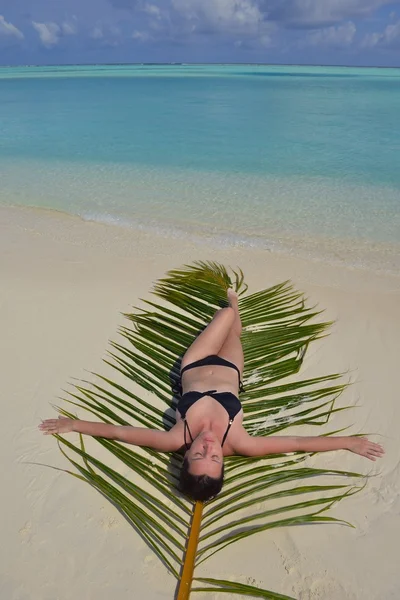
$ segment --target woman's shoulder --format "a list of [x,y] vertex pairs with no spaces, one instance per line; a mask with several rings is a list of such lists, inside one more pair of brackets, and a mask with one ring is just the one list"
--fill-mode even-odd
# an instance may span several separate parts
[[240,455],[242,453],[237,450],[243,446],[243,441],[248,435],[242,424],[243,412],[237,416],[242,418],[236,421],[237,417],[235,419],[230,432],[225,442],[223,449],[224,456]]
[[230,441],[231,455],[252,456],[262,454],[264,454],[262,447],[266,439],[264,436],[257,436],[251,435],[246,431],[241,424],[234,433]]
[[170,441],[175,447],[174,451],[179,451],[184,444],[183,439],[183,421],[180,417],[173,426],[169,430],[167,433]]

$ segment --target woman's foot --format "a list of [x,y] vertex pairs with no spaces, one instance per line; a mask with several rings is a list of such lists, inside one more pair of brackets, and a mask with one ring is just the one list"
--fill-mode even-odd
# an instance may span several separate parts
[[227,291],[227,294],[229,306],[233,307],[234,309],[237,305],[238,307],[238,296],[236,292],[231,288],[230,287]]
[[229,306],[233,308],[235,312],[235,317],[234,328],[236,333],[240,336],[242,331],[242,328],[240,316],[238,302],[238,296],[236,292],[231,288],[227,289],[227,294]]

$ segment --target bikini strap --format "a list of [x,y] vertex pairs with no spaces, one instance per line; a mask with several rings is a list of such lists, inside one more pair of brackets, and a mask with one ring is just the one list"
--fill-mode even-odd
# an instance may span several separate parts
[[188,424],[186,420],[186,418],[183,419],[184,423],[184,441],[187,451],[190,447],[186,440],[186,430],[188,431],[191,442],[192,443],[194,441]]
[[[194,442],[189,426],[187,422],[186,418],[183,419],[184,423],[184,441],[187,451],[190,447],[186,440],[186,430],[188,431],[191,442],[192,443]],[[233,421],[232,417],[229,421],[228,425],[223,437],[221,444],[221,448],[222,448],[227,437],[229,431],[233,422]]]
[[230,419],[228,425],[227,429],[226,430],[221,443],[221,447],[223,447],[225,441],[229,431],[233,422],[233,419]]

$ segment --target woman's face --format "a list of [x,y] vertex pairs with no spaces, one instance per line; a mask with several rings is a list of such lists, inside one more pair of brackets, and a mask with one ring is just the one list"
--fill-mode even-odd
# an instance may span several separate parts
[[189,463],[189,472],[193,475],[202,475],[206,474],[211,477],[216,478],[220,476],[223,463],[223,453],[221,445],[214,433],[210,432],[203,432],[198,435],[192,443],[190,449],[186,452],[186,457]]

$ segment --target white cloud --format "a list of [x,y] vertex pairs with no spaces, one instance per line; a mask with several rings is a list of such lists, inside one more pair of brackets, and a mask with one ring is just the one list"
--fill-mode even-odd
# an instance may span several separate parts
[[267,35],[262,35],[259,39],[259,43],[264,47],[271,47],[273,44],[271,36]]
[[307,45],[318,46],[322,45],[324,46],[339,47],[350,46],[353,42],[356,31],[356,27],[353,22],[349,21],[341,25],[328,27],[311,32],[306,36],[305,43]]
[[24,38],[24,34],[16,27],[11,23],[6,21],[4,17],[5,16],[0,15],[0,35],[10,37],[14,37],[18,39],[22,39]]
[[151,37],[148,32],[135,30],[132,34],[132,39],[142,42],[148,41],[150,38]]
[[153,4],[147,3],[146,2],[143,8],[143,11],[152,17],[158,19],[159,21],[162,17],[162,13],[161,9],[157,6]]
[[114,25],[105,26],[101,23],[99,23],[93,27],[89,33],[90,38],[100,41],[98,42],[103,46],[117,47],[123,40],[122,35],[120,28]]
[[76,24],[69,22],[63,22],[61,26],[62,32],[65,35],[76,35],[77,33],[77,29]]
[[54,23],[55,22],[40,23],[32,21],[33,26],[37,32],[43,45],[48,48],[55,46],[59,42],[61,30],[58,24]]
[[118,37],[122,36],[121,35],[121,31],[117,26],[111,25],[108,29],[110,34],[113,36]]
[[91,30],[90,34],[89,34],[92,39],[99,39],[103,38],[104,35],[103,30],[101,26],[96,26]]
[[383,33],[383,40],[385,44],[391,45],[395,45],[400,42],[400,20],[395,23],[395,24],[387,26]]
[[387,25],[383,32],[377,32],[366,35],[362,43],[362,47],[370,47],[370,48],[378,46],[391,48],[392,47],[400,47],[400,20],[393,24]]
[[[277,28],[276,24],[269,21],[261,8],[264,0],[170,0],[168,12],[161,3],[161,10],[153,3],[146,2],[140,9],[150,17],[146,28],[156,32],[157,39],[163,36],[168,40],[190,43],[194,39],[206,41],[214,36],[226,43],[234,43],[236,47],[251,48],[271,45],[271,35]],[[133,33],[138,40],[142,35],[143,31],[137,31]]]
[[235,33],[239,32],[256,33],[265,19],[256,0],[172,0],[172,6],[183,18],[192,23],[194,30],[203,31],[214,31]]

